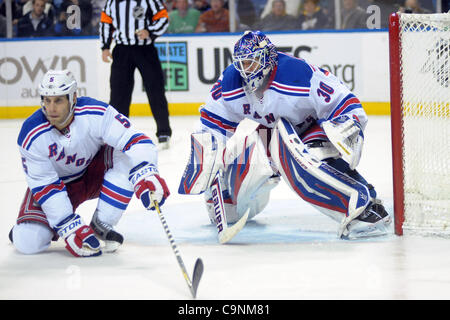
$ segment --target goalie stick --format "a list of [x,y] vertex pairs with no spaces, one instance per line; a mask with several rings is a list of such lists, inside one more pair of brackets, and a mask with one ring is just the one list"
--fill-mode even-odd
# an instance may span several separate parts
[[169,229],[166,221],[162,213],[156,200],[155,201],[151,192],[151,200],[157,212],[172,249],[176,257],[178,264],[179,265],[193,297],[196,298],[196,295],[200,280],[202,276],[204,268],[202,260],[198,257],[195,263],[193,272],[192,281],[188,274],[185,266],[177,246],[173,237]]
[[211,186],[213,205],[214,203],[215,221],[218,233],[218,238],[220,243],[223,244],[231,240],[236,234],[240,232],[246,223],[249,214],[250,208],[246,211],[244,215],[234,224],[232,226],[228,226],[226,219],[221,182],[222,170],[219,170],[216,174]]

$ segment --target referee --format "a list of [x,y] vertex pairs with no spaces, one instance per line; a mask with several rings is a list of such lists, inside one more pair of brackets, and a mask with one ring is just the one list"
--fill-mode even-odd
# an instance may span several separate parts
[[[157,51],[153,43],[156,38],[165,32],[169,24],[168,13],[161,0],[106,0],[105,7],[101,14],[100,35],[102,46],[102,58],[104,62],[108,62],[112,59],[110,79],[110,104],[116,108],[119,112],[128,117],[134,84],[134,70],[138,69],[142,77],[145,89],[157,128],[156,135],[162,148],[168,148],[170,138],[172,133],[169,122],[168,104],[165,96],[164,77]],[[115,45],[111,56],[110,48],[114,38]]]

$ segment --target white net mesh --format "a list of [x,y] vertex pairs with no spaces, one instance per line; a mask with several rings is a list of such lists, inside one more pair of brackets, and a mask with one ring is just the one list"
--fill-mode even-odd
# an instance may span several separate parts
[[400,14],[401,65],[403,130],[404,139],[403,152],[405,201],[405,221],[403,225],[404,232],[416,232],[424,234],[450,235],[450,14]]
[[405,221],[403,225],[404,232],[415,232],[426,234],[450,235],[450,14],[404,14],[400,16],[401,65],[403,129],[404,140],[403,151],[405,202]]

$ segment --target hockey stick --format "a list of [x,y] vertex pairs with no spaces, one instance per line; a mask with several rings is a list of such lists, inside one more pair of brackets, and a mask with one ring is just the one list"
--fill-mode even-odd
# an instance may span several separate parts
[[214,203],[215,221],[218,233],[218,238],[220,243],[223,244],[231,240],[236,234],[240,232],[245,225],[247,221],[250,209],[250,208],[246,211],[244,215],[232,226],[228,226],[226,219],[225,208],[223,198],[222,188],[221,183],[222,172],[223,171],[219,170],[216,175],[211,186],[213,205]]
[[152,193],[150,193],[151,200],[158,214],[160,220],[162,224],[169,241],[172,249],[176,257],[178,264],[179,265],[193,297],[196,298],[196,295],[200,280],[203,273],[204,268],[202,260],[198,257],[195,263],[193,273],[192,282],[186,270],[186,268],[174,239],[169,229],[166,221],[160,209],[157,201],[153,197]]

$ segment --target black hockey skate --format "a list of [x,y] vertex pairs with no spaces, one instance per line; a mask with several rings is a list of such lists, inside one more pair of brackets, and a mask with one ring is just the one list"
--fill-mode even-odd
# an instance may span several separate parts
[[375,223],[389,216],[389,215],[382,204],[378,202],[374,202],[363,213],[356,218],[357,219],[364,222],[371,223]]
[[382,204],[381,200],[375,199],[367,208],[367,209],[347,225],[348,234],[342,238],[349,239],[379,236],[386,235],[388,232],[388,227],[392,220],[390,216]]
[[121,234],[114,230],[112,226],[99,220],[98,218],[97,211],[96,211],[91,221],[90,226],[94,231],[96,235],[99,239],[103,240],[105,244],[104,248],[101,250],[108,253],[116,251],[120,245],[122,245],[124,239]]

